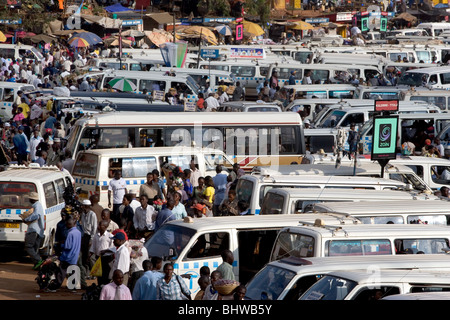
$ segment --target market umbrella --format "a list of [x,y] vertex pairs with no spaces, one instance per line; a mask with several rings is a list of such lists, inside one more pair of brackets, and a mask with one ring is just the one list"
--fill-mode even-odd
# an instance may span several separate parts
[[4,42],[8,39],[7,38],[4,33],[0,31],[0,42]]
[[[109,46],[118,47],[120,44],[119,36],[112,36],[103,40],[105,44],[106,44]],[[122,46],[125,47],[132,47],[132,41],[124,38],[125,37],[122,37],[121,42]]]
[[76,48],[85,47],[90,47],[90,45],[88,41],[82,38],[75,36],[68,40],[69,45]]
[[81,33],[77,33],[71,38],[69,40],[76,37],[86,40],[91,46],[102,42],[102,40],[99,36],[94,33],[90,32],[79,32]]
[[221,34],[225,36],[230,36],[232,35],[232,31],[230,27],[226,25],[223,25],[215,27],[215,31],[216,29],[218,33]]
[[181,32],[188,35],[201,35],[202,39],[207,40],[210,44],[217,45],[218,43],[217,39],[213,32],[209,28],[198,26],[193,26],[182,29]]
[[[32,32],[18,31],[16,33],[15,31],[15,36],[18,38],[22,38],[35,36],[36,34]],[[12,33],[13,34],[14,36],[14,33]]]
[[128,36],[136,38],[143,37],[145,36],[145,33],[141,31],[132,29],[128,29],[130,30],[123,31],[122,34],[124,36]]
[[158,47],[163,44],[167,42],[173,42],[173,35],[167,32],[163,31],[164,32],[158,31],[152,31],[154,32],[149,31],[145,31],[145,33],[149,41]]
[[119,78],[115,78],[109,81],[108,83],[112,88],[123,92],[134,91],[138,88],[137,87],[131,80],[121,77]]
[[34,43],[44,42],[45,43],[50,43],[53,41],[57,41],[57,39],[51,36],[44,34],[40,34],[30,37],[26,37],[29,39]]
[[265,33],[263,29],[258,24],[248,21],[244,20],[243,22],[243,26],[244,30],[250,34],[255,37],[258,36],[264,35]]
[[417,17],[409,13],[405,12],[404,12],[393,18],[392,17],[391,21],[399,20],[403,20],[407,22],[413,23],[413,24],[417,22]]
[[304,21],[296,21],[295,23],[296,25],[292,27],[291,28],[291,29],[296,30],[310,30],[314,29],[314,26]]

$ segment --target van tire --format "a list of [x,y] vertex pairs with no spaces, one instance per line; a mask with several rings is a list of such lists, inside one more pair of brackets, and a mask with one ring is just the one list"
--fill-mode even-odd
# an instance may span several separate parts
[[[56,231],[52,230],[48,240],[47,243],[47,245],[41,248],[41,255],[47,257],[51,256],[53,251],[53,249],[55,242],[55,232]],[[44,242],[45,244],[45,240],[44,238]]]

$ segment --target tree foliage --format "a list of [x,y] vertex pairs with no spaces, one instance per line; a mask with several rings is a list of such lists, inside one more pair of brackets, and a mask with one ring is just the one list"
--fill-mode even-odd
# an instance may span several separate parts
[[270,19],[270,0],[246,0],[244,7],[247,15],[256,16],[260,17],[260,20],[262,24],[266,24]]

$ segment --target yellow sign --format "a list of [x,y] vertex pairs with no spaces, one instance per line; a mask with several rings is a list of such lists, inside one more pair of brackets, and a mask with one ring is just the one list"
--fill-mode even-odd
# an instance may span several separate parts
[[294,0],[294,8],[297,9],[301,9],[301,0]]

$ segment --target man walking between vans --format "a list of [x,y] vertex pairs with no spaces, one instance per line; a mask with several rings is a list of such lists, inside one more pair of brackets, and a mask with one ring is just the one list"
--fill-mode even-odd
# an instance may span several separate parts
[[29,196],[29,200],[32,205],[31,211],[33,212],[28,217],[23,216],[23,222],[29,226],[25,235],[25,247],[26,251],[30,256],[34,265],[33,269],[37,270],[42,263],[45,261],[41,259],[39,254],[39,250],[41,242],[44,237],[44,210],[42,205],[39,200],[39,196],[37,192],[31,192]]
[[121,177],[121,173],[118,169],[114,174],[114,178],[110,181],[108,189],[108,206],[111,210],[111,196],[113,196],[113,202],[111,219],[119,225],[120,219],[119,207],[122,205],[124,195],[127,194],[126,181]]

